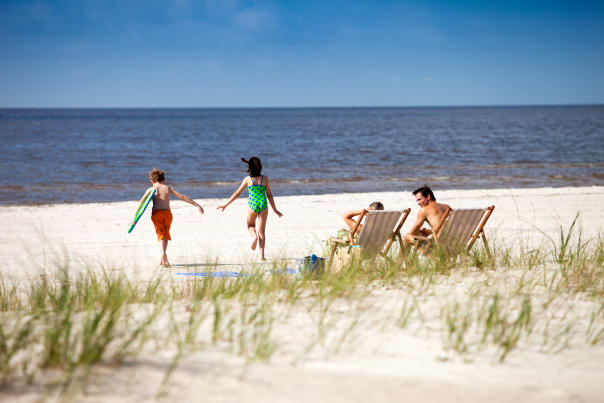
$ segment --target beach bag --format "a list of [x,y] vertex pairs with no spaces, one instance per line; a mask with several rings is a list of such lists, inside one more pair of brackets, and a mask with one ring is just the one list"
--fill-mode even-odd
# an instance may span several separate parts
[[360,264],[361,258],[361,248],[357,245],[337,248],[334,257],[333,269],[332,269],[334,273],[337,273],[344,268],[349,267],[354,264]]
[[312,254],[301,259],[297,259],[298,267],[298,271],[301,273],[307,273],[311,272],[316,274],[320,274],[324,272],[326,260],[325,258],[316,256],[317,255]]

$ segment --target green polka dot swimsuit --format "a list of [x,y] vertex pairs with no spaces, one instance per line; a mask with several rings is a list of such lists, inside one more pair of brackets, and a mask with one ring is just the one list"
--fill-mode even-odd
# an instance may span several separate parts
[[249,177],[252,181],[253,185],[249,186],[248,189],[249,196],[248,199],[248,205],[254,212],[259,213],[267,208],[266,187],[265,185],[262,185],[263,180],[263,176],[261,176],[260,184],[255,184],[251,176]]

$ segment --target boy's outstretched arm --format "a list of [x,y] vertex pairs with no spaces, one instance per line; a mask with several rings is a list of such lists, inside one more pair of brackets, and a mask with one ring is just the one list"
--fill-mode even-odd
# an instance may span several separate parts
[[277,210],[275,205],[268,178],[266,178],[266,192],[267,198],[273,210],[278,216],[278,217],[282,217],[283,215],[282,213]]
[[169,187],[169,189],[170,193],[174,195],[180,199],[196,207],[201,214],[204,214],[204,211],[202,207],[197,203],[193,200],[187,196],[180,193],[171,187]]
[[228,205],[229,205],[237,198],[238,198],[243,191],[247,186],[247,184],[246,179],[244,179],[239,187],[232,195],[227,202],[223,205],[218,206],[217,209],[224,211]]
[[135,224],[136,214],[140,208],[143,204],[145,200],[151,191],[155,188],[151,187],[147,189],[142,197],[139,202],[139,204],[135,212],[134,219],[133,217],[132,224]]

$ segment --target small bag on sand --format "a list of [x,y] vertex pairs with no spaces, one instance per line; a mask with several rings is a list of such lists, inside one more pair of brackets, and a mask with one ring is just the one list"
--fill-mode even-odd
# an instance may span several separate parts
[[333,269],[332,269],[334,273],[338,273],[343,268],[349,267],[354,264],[359,264],[361,260],[361,249],[357,246],[350,246],[348,247],[341,247],[336,250],[334,257]]
[[326,259],[322,257],[319,257],[313,254],[314,255],[307,256],[301,259],[297,259],[298,263],[298,272],[303,273],[313,272],[319,274],[323,273],[325,267]]

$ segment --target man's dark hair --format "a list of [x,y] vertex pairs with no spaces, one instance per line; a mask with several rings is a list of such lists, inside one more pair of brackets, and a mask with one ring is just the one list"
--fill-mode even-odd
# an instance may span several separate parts
[[431,200],[436,201],[436,199],[431,189],[427,186],[422,186],[424,187],[421,187],[412,192],[414,196],[415,195],[418,193],[421,193],[423,197],[428,197],[429,194]]

